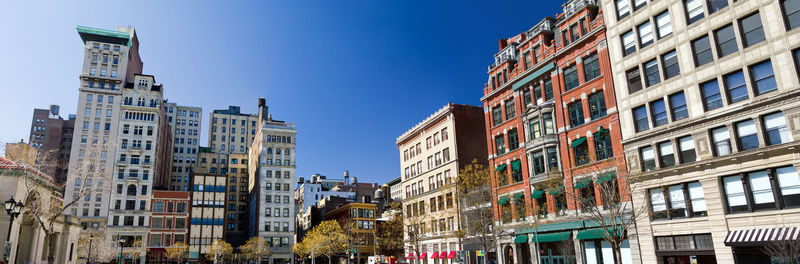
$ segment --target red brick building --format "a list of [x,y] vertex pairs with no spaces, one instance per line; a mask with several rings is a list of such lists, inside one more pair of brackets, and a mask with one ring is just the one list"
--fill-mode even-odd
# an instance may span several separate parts
[[165,248],[169,247],[178,242],[187,243],[189,225],[190,197],[189,192],[183,191],[164,191],[154,190],[151,205],[150,229],[148,233],[147,256],[148,263],[171,263],[164,257]]
[[43,173],[50,175],[60,184],[65,184],[67,177],[67,170],[69,162],[73,132],[75,124],[75,115],[71,113],[65,121],[59,114],[60,106],[53,104],[47,109],[34,109],[31,126],[29,143],[36,147],[40,155],[46,155],[39,160],[48,164],[38,164]]
[[[489,79],[485,86],[483,99],[490,166],[494,167],[492,184],[494,212],[501,229],[514,235],[501,237],[498,241],[498,254],[500,263],[530,263],[536,255],[533,222],[538,224],[539,251],[543,260],[550,263],[584,263],[582,258],[599,261],[613,256],[606,248],[607,242],[580,234],[597,226],[582,213],[589,209],[581,201],[594,198],[596,206],[602,206],[599,189],[594,184],[599,182],[618,181],[618,186],[624,186],[626,171],[614,91],[602,13],[595,1],[585,0],[574,0],[563,4],[563,12],[554,18],[546,17],[529,30],[513,37],[499,40],[499,51],[495,55],[495,63],[488,67]],[[631,247],[627,245],[622,257],[630,259]],[[564,242],[575,245],[572,249],[564,249]],[[626,197],[624,189],[619,191]]]

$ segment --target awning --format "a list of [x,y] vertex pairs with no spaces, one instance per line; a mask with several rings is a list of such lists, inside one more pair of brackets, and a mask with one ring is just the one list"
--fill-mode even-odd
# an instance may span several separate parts
[[524,78],[523,79],[516,82],[512,85],[512,90],[516,91],[517,90],[545,73],[549,72],[551,70],[555,67],[555,62],[551,62],[551,63],[546,64],[540,68]]
[[501,165],[497,167],[496,171],[500,172],[505,171],[505,170],[507,166],[507,164],[501,164]]
[[455,257],[456,253],[456,251],[450,251],[448,255],[447,256],[448,259],[453,259]]
[[552,195],[556,195],[561,194],[564,188],[563,186],[559,186],[559,187],[554,188],[549,191],[549,194]]
[[427,255],[427,254],[428,253],[424,252],[420,254],[420,258],[418,259],[425,259]]
[[439,256],[439,259],[444,259],[448,253],[446,252],[441,252]]
[[730,231],[726,237],[724,244],[728,246],[756,246],[779,241],[793,241],[800,240],[800,229],[797,227],[776,227],[772,228],[753,229],[743,230],[738,230]]
[[588,178],[587,176],[587,178],[577,181],[574,186],[574,189],[580,189],[588,187],[591,182],[592,182],[591,178]]
[[507,205],[509,201],[509,198],[507,197],[502,197],[498,199],[498,205]]
[[601,125],[598,130],[598,131],[593,134],[595,137],[599,137],[603,136],[609,132],[609,130],[604,128]]
[[433,252],[432,256],[430,257],[433,259],[437,258],[440,253],[438,252]]
[[528,236],[526,235],[516,235],[516,236],[513,242],[516,243],[528,243]]
[[414,255],[412,254],[407,254],[409,255],[405,258],[408,259],[413,259],[414,257]]
[[544,193],[544,191],[540,190],[534,190],[532,193],[531,198],[534,199],[538,199],[543,197]]
[[[591,228],[593,229],[589,229],[579,230],[576,236],[576,239],[580,240],[601,239],[605,238],[606,234],[604,228]],[[621,229],[618,225],[616,229],[617,234],[621,234]]]
[[581,145],[582,144],[586,141],[586,137],[582,137],[573,141],[569,148],[574,148]]
[[[571,234],[570,230],[565,232],[547,233],[542,233],[538,234],[538,242],[549,242],[564,241],[568,240]],[[535,241],[536,238],[533,238],[532,241]]]
[[613,180],[615,177],[615,173],[611,172],[612,173],[608,173],[598,176],[597,182],[598,184],[607,182]]
[[512,171],[513,170],[521,170],[521,160],[515,160],[511,162]]
[[524,193],[516,193],[518,194],[514,194],[514,201],[517,202],[522,201],[524,198]]

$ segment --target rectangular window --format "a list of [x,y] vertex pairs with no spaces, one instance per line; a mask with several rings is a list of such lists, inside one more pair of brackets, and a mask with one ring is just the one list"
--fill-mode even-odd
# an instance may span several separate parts
[[778,89],[776,82],[772,66],[770,61],[769,60],[749,67],[751,74],[754,84],[756,95],[760,95],[774,91]]
[[765,40],[765,36],[762,24],[759,13],[756,13],[744,18],[739,21],[741,30],[743,37],[743,41],[744,47],[749,47],[760,42]]
[[617,14],[618,20],[627,17],[630,13],[630,5],[629,0],[615,0],[616,4]]
[[683,92],[680,92],[669,96],[669,100],[671,109],[670,108],[673,121],[677,121],[688,117],[688,110],[686,104],[685,96]]
[[669,216],[672,218],[683,218],[688,216],[686,208],[686,201],[684,193],[683,184],[669,186],[667,189],[670,201],[669,208]]
[[635,128],[636,132],[640,132],[645,131],[649,129],[649,123],[647,114],[647,110],[645,106],[639,106],[641,107],[634,108],[633,111],[633,115],[635,126]]
[[723,57],[738,51],[738,45],[736,39],[734,30],[733,25],[728,25],[713,32],[717,43],[716,47],[717,49],[718,57]]
[[755,124],[753,120],[746,120],[748,121],[743,121],[736,124],[736,130],[738,138],[739,148],[740,151],[748,150],[758,148],[759,144]]
[[564,69],[564,75],[565,87],[567,91],[571,90],[579,86],[579,83],[577,69],[576,64],[571,66]]
[[766,145],[775,145],[790,142],[792,141],[792,137],[787,127],[786,121],[783,112],[779,112],[773,114],[767,115],[763,117],[764,126],[766,134]]
[[504,154],[505,152],[505,143],[503,135],[501,135],[497,137],[496,136],[495,141],[496,153],[497,155]]
[[591,161],[590,160],[588,148],[588,144],[584,141],[585,142],[581,143],[573,148],[575,161],[576,166],[579,166],[587,164]]
[[552,80],[548,78],[544,81],[545,100],[550,100],[554,98],[554,96],[552,86]]
[[534,118],[529,120],[528,128],[530,141],[538,138],[541,137],[541,131],[540,122],[538,118]]
[[531,93],[530,89],[525,89],[523,93],[523,102],[525,107],[532,105]]
[[721,97],[718,83],[716,79],[711,80],[705,83],[701,84],[701,93],[703,97],[704,105],[706,111],[714,110],[723,106],[722,99]]
[[628,86],[629,94],[631,94],[639,91],[642,90],[642,81],[640,75],[639,69],[638,67],[630,69],[626,73],[626,77]]
[[512,150],[517,149],[519,146],[518,134],[516,129],[513,129],[508,132],[509,149]]
[[571,126],[574,127],[581,125],[584,123],[584,119],[582,107],[582,103],[581,101],[577,101],[572,103],[568,105],[569,117]]
[[672,142],[668,141],[658,144],[659,152],[659,162],[661,167],[664,168],[673,166],[675,163],[674,150]]
[[646,22],[642,24],[637,27],[638,31],[639,38],[640,48],[643,48],[653,43],[653,30],[650,21],[646,21]]
[[772,208],[776,208],[773,192],[769,175],[768,171],[756,171],[758,172],[748,173],[747,175],[749,179],[750,188],[752,193],[754,203],[753,208],[755,210]]
[[781,198],[785,207],[795,207],[800,206],[800,178],[798,175],[796,168],[792,166],[777,168],[776,171],[778,183],[779,189],[780,187]]
[[784,18],[786,21],[788,29],[792,29],[797,28],[800,24],[800,1],[796,0],[780,0],[784,13]]
[[711,132],[712,134],[713,144],[716,156],[723,156],[731,154],[730,134],[727,127],[721,127],[712,130]]
[[498,106],[496,107],[494,107],[492,111],[493,111],[493,125],[496,126],[502,123],[503,122],[502,117],[502,111],[500,107]]
[[666,125],[669,121],[668,122],[667,112],[665,104],[663,100],[658,100],[650,103],[650,110],[652,114],[653,123],[653,127],[657,127],[659,126]]
[[623,55],[626,56],[632,54],[636,51],[636,41],[634,36],[633,31],[629,31],[625,33],[622,36]]
[[685,9],[687,13],[688,23],[686,24],[690,24],[695,22],[703,18],[704,18],[703,1],[704,0],[686,0],[684,4],[685,4]]
[[545,164],[544,155],[542,151],[538,151],[534,152],[532,157],[533,165],[533,171],[534,175],[545,173],[545,168],[546,168]]
[[742,183],[742,177],[738,175],[723,178],[723,182],[727,203],[729,213],[736,212],[743,212],[748,210],[747,199],[744,190],[744,186]]
[[665,11],[657,16],[656,19],[657,28],[658,32],[658,36],[659,38],[663,38],[669,35],[673,32],[671,25],[671,20],[670,15],[668,11]]
[[649,146],[647,146],[640,149],[642,160],[643,170],[646,171],[650,171],[655,170],[656,166],[655,155],[653,148]]
[[664,196],[663,190],[659,188],[649,190],[650,200],[652,212],[652,219],[664,219],[668,218],[667,206],[665,197]]
[[515,116],[515,104],[513,99],[512,99],[505,101],[506,119],[507,120],[513,119]]
[[677,54],[675,50],[673,51],[666,53],[661,56],[663,66],[664,74],[664,80],[680,75],[680,70],[678,62]]
[[613,151],[610,136],[611,135],[607,132],[596,133],[594,139],[596,155],[596,160],[604,160],[613,157]]
[[558,171],[559,169],[559,157],[556,148],[546,148],[547,162],[549,171]]
[[[698,67],[713,61],[714,60],[710,44],[709,37],[705,36],[692,41],[692,47],[694,55],[694,59],[696,67]],[[693,0],[696,1],[701,1],[699,0]]]
[[588,101],[590,109],[590,115],[592,120],[597,119],[606,115],[606,108],[604,95],[602,90],[589,96]]
[[729,103],[734,103],[748,99],[749,97],[744,76],[743,72],[740,70],[723,76],[723,78],[728,98]]
[[694,141],[692,136],[686,136],[678,139],[680,155],[680,162],[683,163],[693,162],[696,161],[696,157]]
[[555,128],[554,121],[551,114],[547,113],[549,114],[544,114],[543,113],[542,118],[544,122],[544,133],[547,134],[555,134]]
[[599,54],[595,53],[583,59],[583,64],[584,70],[585,80],[592,80],[601,75],[601,71],[599,63],[598,55]]
[[537,103],[539,103],[541,98],[542,98],[542,92],[540,84],[538,82],[534,84],[533,91],[534,101]]
[[692,216],[707,216],[707,209],[704,197],[704,193],[700,182],[694,182],[688,184],[690,203],[692,207]]

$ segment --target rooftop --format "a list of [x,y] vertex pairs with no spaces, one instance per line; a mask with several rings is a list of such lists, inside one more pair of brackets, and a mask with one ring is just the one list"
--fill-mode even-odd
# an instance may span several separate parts
[[125,45],[130,47],[132,44],[132,39],[131,35],[127,32],[103,29],[81,26],[77,26],[76,28],[84,44],[88,41],[94,41],[114,44]]

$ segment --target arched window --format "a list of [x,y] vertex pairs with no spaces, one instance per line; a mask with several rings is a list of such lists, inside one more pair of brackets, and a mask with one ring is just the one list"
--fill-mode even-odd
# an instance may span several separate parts
[[132,185],[128,185],[126,194],[129,196],[135,196],[137,192],[137,189],[135,185],[131,184]]
[[268,148],[267,150],[267,154],[272,154],[272,148]]

